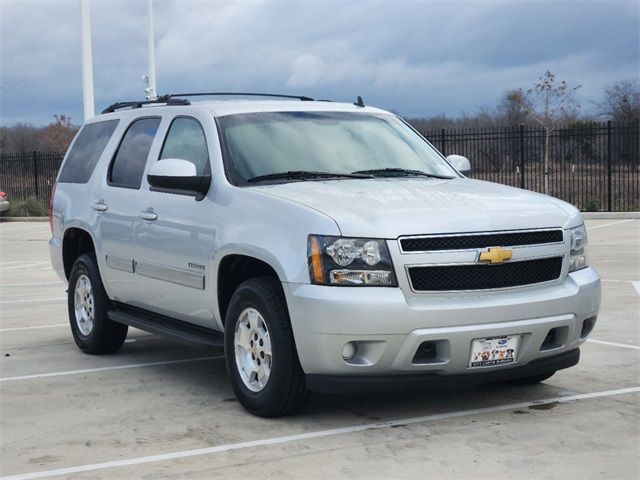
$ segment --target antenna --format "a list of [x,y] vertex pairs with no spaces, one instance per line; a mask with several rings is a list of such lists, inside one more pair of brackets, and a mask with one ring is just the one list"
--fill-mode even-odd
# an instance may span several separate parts
[[365,107],[365,105],[361,96],[357,96],[357,99],[355,103],[354,101],[354,105],[360,107]]

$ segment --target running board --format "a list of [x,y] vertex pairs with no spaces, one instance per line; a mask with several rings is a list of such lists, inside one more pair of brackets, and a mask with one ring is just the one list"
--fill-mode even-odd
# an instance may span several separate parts
[[113,321],[124,324],[155,334],[171,337],[184,343],[218,347],[224,347],[224,337],[223,333],[204,327],[179,320],[142,309],[121,304],[116,304],[115,308],[108,312],[108,317]]

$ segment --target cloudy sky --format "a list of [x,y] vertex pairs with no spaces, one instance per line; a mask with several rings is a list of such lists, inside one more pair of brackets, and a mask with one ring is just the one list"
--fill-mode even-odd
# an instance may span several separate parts
[[[608,83],[639,76],[640,3],[636,0],[564,0],[388,1],[204,2],[154,0],[158,89],[160,93],[180,91],[272,91],[351,101],[359,94],[368,102],[409,116],[456,115],[494,105],[506,88],[529,87],[547,68],[573,85],[582,84],[578,98],[588,111]],[[68,113],[76,124],[82,121],[80,46],[80,14],[78,1],[0,1],[1,97],[1,122],[4,126],[21,120],[43,125],[50,122],[54,113]],[[91,0],[95,92],[97,111],[115,101],[143,98],[142,75],[146,73],[146,0],[117,1]]]

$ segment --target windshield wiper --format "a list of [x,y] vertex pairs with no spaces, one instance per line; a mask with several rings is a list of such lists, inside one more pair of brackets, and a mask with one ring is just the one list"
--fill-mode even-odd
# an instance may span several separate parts
[[295,180],[302,180],[318,178],[373,178],[373,175],[364,172],[344,173],[339,173],[315,171],[288,171],[284,172],[280,172],[256,176],[248,179],[247,182],[250,183],[273,180],[286,180],[290,179]]
[[422,176],[441,179],[452,179],[456,177],[430,173],[419,170],[406,169],[400,168],[383,168],[381,169],[375,169],[363,170],[352,172],[352,174],[368,174],[380,177],[407,176]]

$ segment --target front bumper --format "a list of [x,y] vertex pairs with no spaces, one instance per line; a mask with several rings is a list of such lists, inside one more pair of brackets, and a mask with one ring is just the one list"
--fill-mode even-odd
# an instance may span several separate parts
[[[463,292],[441,295],[405,296],[401,288],[337,287],[283,283],[291,318],[292,327],[302,368],[311,379],[316,375],[347,376],[402,376],[418,374],[475,376],[493,371],[515,371],[532,362],[553,357],[577,349],[587,338],[600,306],[600,278],[591,267],[567,275],[562,281],[553,284],[491,292]],[[470,369],[468,365],[472,339],[515,334],[521,335],[517,361],[507,365]],[[414,357],[421,344],[428,341],[438,344],[438,356],[431,361],[415,363]],[[342,349],[346,342],[358,342],[358,353],[354,359],[346,361],[342,358]],[[551,329],[561,332],[554,344],[544,344]],[[585,321],[591,322],[590,328],[584,329]]]
[[547,374],[576,365],[579,361],[580,355],[580,349],[574,349],[555,356],[532,361],[526,365],[515,368],[491,370],[472,374],[454,375],[438,375],[433,373],[390,376],[369,376],[327,375],[306,375],[306,388],[310,390],[325,393],[365,393],[416,390],[428,390],[457,387],[462,386],[467,387],[484,383],[499,382]]

